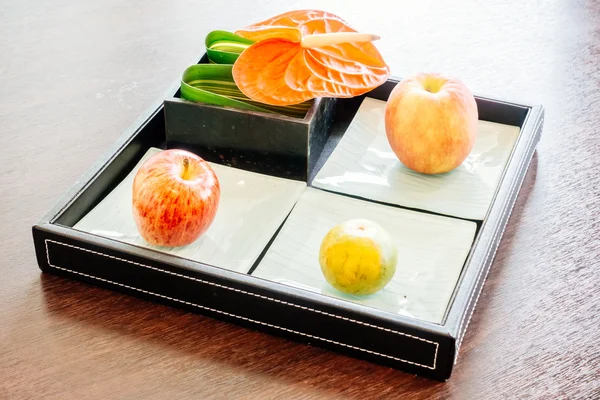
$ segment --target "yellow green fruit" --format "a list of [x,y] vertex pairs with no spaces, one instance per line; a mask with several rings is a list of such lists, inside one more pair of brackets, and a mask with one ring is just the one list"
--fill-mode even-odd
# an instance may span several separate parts
[[375,222],[365,219],[354,219],[338,224],[329,231],[322,241],[319,254],[319,260],[322,272],[328,283],[341,292],[356,295],[363,295],[372,294],[382,289],[392,278],[396,270],[398,255],[393,239],[387,231]]

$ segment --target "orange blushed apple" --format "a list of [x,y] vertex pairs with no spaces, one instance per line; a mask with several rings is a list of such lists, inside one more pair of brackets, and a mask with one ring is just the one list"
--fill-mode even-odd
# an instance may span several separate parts
[[161,246],[183,246],[192,243],[210,227],[216,215],[220,198],[220,183],[214,171],[207,162],[197,155],[181,149],[170,149],[159,152],[148,159],[137,172],[133,182],[132,195],[133,216],[140,235],[150,244]]
[[457,79],[433,73],[422,73],[399,82],[390,94],[386,107],[385,118],[385,127],[388,140],[392,149],[400,161],[407,167],[417,172],[427,174],[438,174],[450,171],[457,167],[466,159],[473,147],[477,131],[478,111],[474,96],[465,84]]

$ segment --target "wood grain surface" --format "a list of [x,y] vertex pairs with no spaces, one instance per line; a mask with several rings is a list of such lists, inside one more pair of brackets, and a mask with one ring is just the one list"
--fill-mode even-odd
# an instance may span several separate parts
[[[599,399],[600,391],[600,3],[596,0],[570,0],[479,2],[462,0],[368,1],[146,1],[3,0],[0,16],[0,217],[0,399],[10,399],[315,398],[492,399],[535,398]],[[383,36],[377,45],[397,76],[406,76],[421,71],[439,71],[459,76],[477,93],[508,100],[544,104],[547,114],[543,136],[469,327],[453,376],[443,384],[322,350],[67,280],[40,274],[35,261],[30,228],[144,109],[160,96],[202,52],[204,35],[212,29],[234,29],[287,10],[315,6],[341,15],[359,30]]]

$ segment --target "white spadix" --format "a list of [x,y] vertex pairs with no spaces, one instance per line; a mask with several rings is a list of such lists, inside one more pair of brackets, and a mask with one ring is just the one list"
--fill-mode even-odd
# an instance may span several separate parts
[[304,48],[311,48],[353,42],[368,42],[378,40],[381,38],[377,35],[354,32],[334,32],[336,33],[315,34],[304,37],[301,42],[301,46]]

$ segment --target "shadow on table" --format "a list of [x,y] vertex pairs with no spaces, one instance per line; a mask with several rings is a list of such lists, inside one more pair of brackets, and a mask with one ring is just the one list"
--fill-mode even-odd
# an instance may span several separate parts
[[[363,398],[390,393],[398,394],[424,390],[439,390],[442,383],[408,374],[403,372],[314,347],[180,310],[48,274],[41,274],[41,285],[47,311],[51,316],[65,320],[75,325],[92,326],[100,332],[104,331],[128,336],[177,353],[174,357],[182,357],[182,363],[188,364],[190,356],[223,371],[224,377],[230,374],[240,375],[240,368],[243,375],[267,375],[274,386],[289,385],[291,389],[300,391],[308,388],[333,396],[341,395],[345,398]],[[157,358],[156,363],[162,363],[162,359]]]

